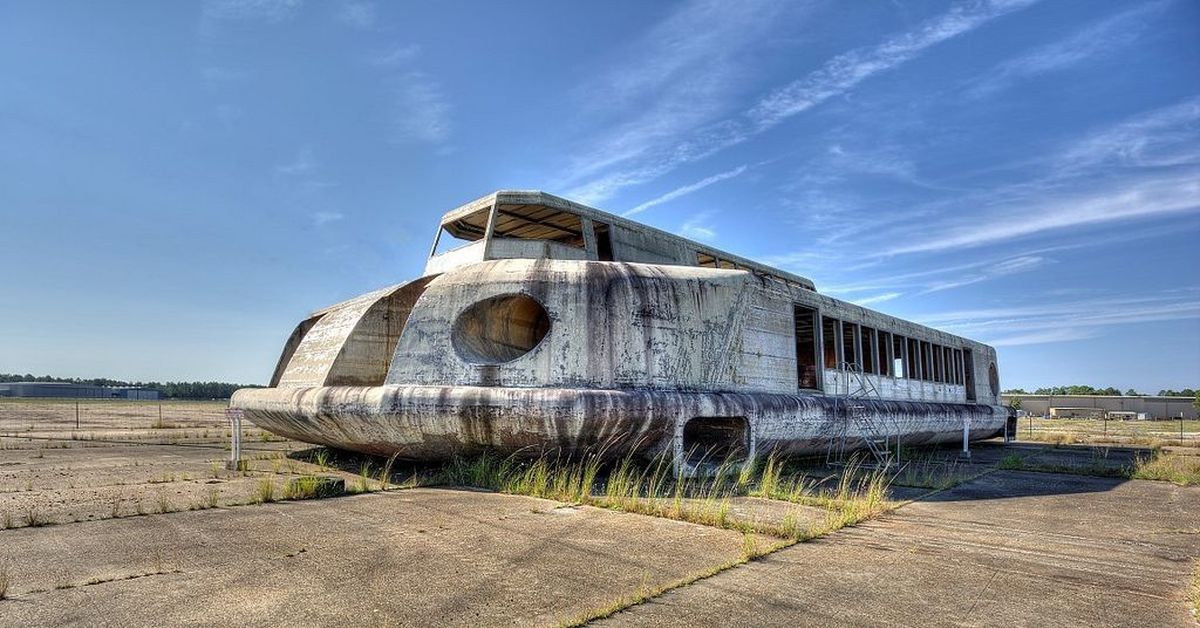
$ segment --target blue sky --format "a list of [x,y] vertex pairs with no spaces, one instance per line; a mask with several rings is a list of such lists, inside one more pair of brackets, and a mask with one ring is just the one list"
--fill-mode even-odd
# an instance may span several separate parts
[[1004,387],[1082,383],[1154,392],[1200,382],[1200,1],[1135,2],[1024,0],[947,2],[721,1],[664,3],[304,2],[297,0],[221,0],[212,2],[9,2],[0,7],[0,226],[0,371],[143,379],[214,379],[263,383],[293,325],[312,309],[418,275],[442,212],[501,187],[544,189],[809,276],[823,292],[997,345]]

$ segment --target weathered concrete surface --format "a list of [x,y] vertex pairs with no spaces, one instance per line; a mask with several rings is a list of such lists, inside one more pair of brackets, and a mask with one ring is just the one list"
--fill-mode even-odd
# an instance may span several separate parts
[[585,507],[567,509],[552,501],[469,491],[416,489],[335,499],[172,514],[0,532],[0,562],[10,565],[12,600],[0,601],[0,626],[67,625],[553,625],[627,595],[713,567],[739,556],[744,536],[736,532]]
[[738,625],[841,626],[1194,626],[1184,594],[1200,549],[1200,489],[1160,483],[1053,474],[999,471],[900,510],[886,519],[779,552],[763,560],[710,578],[619,614],[606,623],[615,625],[716,626]]
[[[270,389],[237,391],[231,403],[256,424],[286,437],[370,453],[434,461],[488,447],[509,453],[532,447],[576,451],[601,447],[616,456],[642,447],[654,453],[671,450],[680,470],[689,470],[683,452],[695,448],[683,439],[688,421],[719,420],[749,424],[728,442],[699,444],[754,453],[767,448],[796,453],[819,453],[835,437],[842,447],[856,448],[898,437],[910,445],[988,438],[1003,432],[1009,410],[1001,407],[993,347],[818,294],[808,280],[549,195],[531,191],[500,191],[448,213],[442,220],[446,231],[471,243],[433,257],[424,277],[395,288],[373,292],[313,314],[298,326],[285,346]],[[608,250],[601,254],[598,233],[608,234]],[[833,401],[838,396],[854,397],[854,406]],[[610,434],[624,438],[617,442],[594,438]],[[534,304],[512,309],[515,300]]]

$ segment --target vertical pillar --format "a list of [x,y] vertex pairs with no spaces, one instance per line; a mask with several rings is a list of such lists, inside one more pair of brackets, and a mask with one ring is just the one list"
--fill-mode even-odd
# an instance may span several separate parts
[[226,466],[227,469],[236,471],[241,469],[241,423],[243,415],[243,411],[239,409],[227,409],[226,414],[231,426],[231,457]]
[[969,459],[971,456],[969,448],[969,442],[970,420],[965,418],[964,417],[963,426],[963,446],[961,454],[960,452],[960,457]]

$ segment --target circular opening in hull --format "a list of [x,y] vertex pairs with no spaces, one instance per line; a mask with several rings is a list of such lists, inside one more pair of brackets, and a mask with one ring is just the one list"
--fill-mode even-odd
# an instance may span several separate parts
[[550,330],[550,320],[546,311],[538,301],[524,294],[513,294],[492,297],[471,305],[458,316],[452,331],[452,342],[457,353],[465,361],[476,364],[496,364],[510,361],[525,355],[539,344]]

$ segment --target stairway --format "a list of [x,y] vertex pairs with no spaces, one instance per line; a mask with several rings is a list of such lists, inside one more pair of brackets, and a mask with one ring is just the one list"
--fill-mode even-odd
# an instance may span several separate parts
[[880,395],[874,383],[865,375],[856,363],[842,362],[839,366],[839,380],[838,393],[835,397],[835,407],[841,420],[840,433],[835,447],[832,438],[827,454],[827,460],[835,458],[839,461],[844,460],[850,425],[854,425],[868,449],[878,464],[886,468],[894,463],[892,448],[892,434],[897,434],[895,444],[898,448],[898,432],[887,418],[878,415],[862,400],[880,400]]

